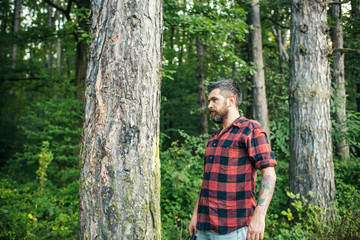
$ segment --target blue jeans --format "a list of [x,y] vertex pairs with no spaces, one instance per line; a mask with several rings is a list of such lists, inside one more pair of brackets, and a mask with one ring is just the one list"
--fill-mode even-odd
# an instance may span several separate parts
[[245,240],[246,238],[247,231],[248,227],[246,226],[245,226],[227,234],[220,235],[209,231],[199,231],[197,234],[197,239],[200,240]]

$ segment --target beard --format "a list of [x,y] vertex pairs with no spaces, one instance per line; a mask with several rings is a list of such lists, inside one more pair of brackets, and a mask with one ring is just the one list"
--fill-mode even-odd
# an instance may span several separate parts
[[229,110],[224,107],[224,109],[223,107],[220,111],[216,111],[214,110],[210,111],[210,116],[212,121],[216,123],[222,123],[226,120],[228,116]]

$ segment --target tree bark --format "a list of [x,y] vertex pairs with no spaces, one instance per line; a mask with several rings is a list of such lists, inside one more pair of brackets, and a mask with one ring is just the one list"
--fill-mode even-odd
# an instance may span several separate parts
[[[84,95],[84,91],[86,75],[88,64],[88,55],[89,47],[86,39],[79,40],[78,38],[78,41],[76,51],[76,66],[75,79],[77,90],[77,94],[80,99],[83,99]],[[82,18],[81,18],[77,21],[79,21],[79,28],[86,32],[89,32],[89,27],[86,19]],[[90,7],[90,1],[88,0],[78,0],[77,5],[82,8],[89,9]]]
[[[53,44],[51,40],[49,40],[48,43],[47,56],[48,54],[47,65],[46,63],[48,70],[50,70],[52,69],[53,59],[53,53],[52,48],[53,50]],[[48,8],[48,26],[49,30],[52,29],[53,25],[53,20],[52,16],[53,12],[53,7],[49,5]]]
[[[352,0],[351,3],[351,17],[354,19],[359,19],[360,17],[360,1],[358,0]],[[358,96],[356,99],[357,107],[357,111],[360,112],[360,83],[358,83],[357,86],[357,90]],[[357,36],[359,36],[360,28],[358,24],[354,24],[353,26],[355,34],[356,33],[358,33]]]
[[[347,128],[346,125],[346,100],[345,81],[344,58],[344,53],[339,52],[335,52],[333,56],[333,63],[332,80],[334,88],[334,103],[335,111],[333,115],[335,122],[335,129],[337,133],[335,140],[335,144],[336,152],[339,156],[340,160],[344,160],[348,159],[350,155],[349,151],[349,147],[346,141],[345,136]],[[336,24],[331,27],[331,35],[333,46],[333,48],[338,49],[343,48],[343,30],[341,20],[341,5],[331,5],[330,11],[332,21]],[[333,0],[339,2],[341,0]]]
[[[20,18],[20,12],[21,0],[16,0],[15,3],[14,15],[13,28],[13,35],[16,39],[19,28]],[[12,45],[12,52],[11,56],[12,61],[11,68],[14,69],[16,68],[17,52],[17,42],[14,38],[14,42]]]
[[162,0],[135,1],[131,0],[116,0],[112,1],[94,0],[92,4],[92,15],[91,22],[92,38],[86,84],[82,163],[80,181],[79,226],[79,238],[84,239],[161,239],[160,202],[159,123],[162,41]]
[[331,136],[330,101],[330,70],[328,58],[330,51],[328,43],[327,6],[326,2],[292,0],[291,29],[290,81],[289,88],[290,122],[290,162],[289,166],[290,184],[290,191],[305,196],[311,191],[315,194],[312,203],[324,207],[328,207],[331,213],[331,207],[329,203],[335,200],[335,192],[334,171],[332,151]]
[[268,111],[267,104],[265,83],[264,70],[264,64],[262,52],[262,37],[261,30],[260,13],[260,9],[259,0],[252,0],[251,2],[249,14],[248,19],[249,25],[251,25],[255,28],[249,33],[249,55],[250,61],[254,62],[254,68],[255,72],[252,78],[252,92],[253,96],[252,111],[253,118],[259,122],[265,130],[269,137],[270,131],[268,124],[269,121],[268,116]]
[[[57,60],[57,64],[56,64],[58,71],[60,71],[61,65],[61,49],[62,45],[61,43],[61,39],[58,35],[57,40],[57,45],[56,50],[57,48],[56,56]],[[58,21],[58,31],[60,30],[61,26],[61,12],[58,10],[57,9],[55,16],[55,20]],[[59,7],[61,3],[60,0],[57,0],[57,4]]]
[[204,65],[204,46],[200,39],[196,39],[196,54],[198,63],[197,64],[197,74],[196,74],[198,89],[198,102],[200,111],[200,120],[199,124],[200,130],[200,134],[207,134],[208,132],[208,122],[207,111],[204,81],[205,80]]
[[285,38],[286,40],[286,30],[284,35],[281,29],[278,25],[276,28],[274,27],[273,26],[271,30],[274,36],[278,46],[279,56],[279,64],[281,73],[284,73],[284,62],[288,63],[289,59],[288,55],[286,51],[286,43]]

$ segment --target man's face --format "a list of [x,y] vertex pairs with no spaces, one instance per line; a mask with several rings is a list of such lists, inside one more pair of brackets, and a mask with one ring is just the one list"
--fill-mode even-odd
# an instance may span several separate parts
[[229,110],[227,107],[227,99],[223,98],[225,97],[220,94],[220,89],[217,88],[215,89],[209,93],[209,98],[208,96],[209,103],[208,107],[212,121],[216,123],[223,123],[226,119],[228,115]]

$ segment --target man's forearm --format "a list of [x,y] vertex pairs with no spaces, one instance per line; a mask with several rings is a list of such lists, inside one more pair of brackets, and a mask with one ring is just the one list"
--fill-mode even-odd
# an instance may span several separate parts
[[259,194],[259,196],[256,209],[257,213],[260,209],[260,213],[265,214],[266,214],[269,205],[272,199],[272,198],[274,191],[276,179],[276,176],[275,171],[273,167],[268,167],[270,168],[265,168],[261,170],[262,176]]
[[197,215],[198,210],[199,196],[194,207],[193,213],[193,217],[195,215]]

